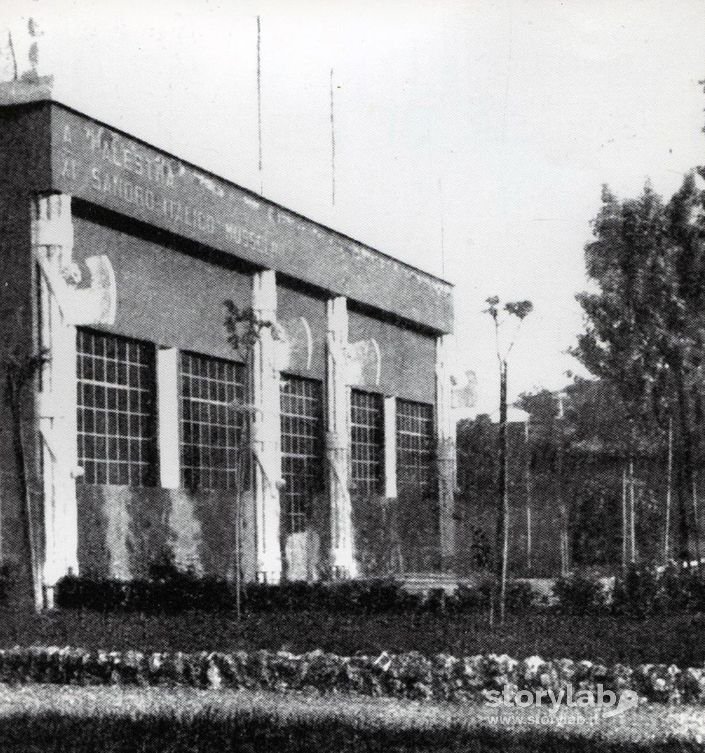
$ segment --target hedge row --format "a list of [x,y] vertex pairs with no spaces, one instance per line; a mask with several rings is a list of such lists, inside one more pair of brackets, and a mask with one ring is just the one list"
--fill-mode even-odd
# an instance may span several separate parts
[[619,694],[626,690],[636,691],[642,700],[666,703],[705,703],[705,670],[700,668],[681,670],[674,666],[648,664],[631,667],[619,664],[606,666],[585,661],[560,660],[546,661],[536,656],[518,662],[505,655],[479,655],[463,658],[443,654],[427,657],[415,652],[396,655],[384,653],[377,657],[362,655],[347,657],[316,651],[301,655],[269,651],[225,653],[160,653],[88,651],[75,648],[41,647],[0,649],[0,683],[32,682],[78,685],[178,685],[207,688],[286,690],[308,689],[326,693],[349,693],[422,699],[464,699],[480,701],[492,690],[516,692],[523,689],[567,690],[596,691],[598,686]]
[[[397,583],[383,580],[352,580],[333,583],[313,583],[297,582],[269,585],[252,583],[244,584],[241,595],[244,610],[251,613],[305,611],[323,611],[338,614],[369,614],[423,612],[467,613],[484,609],[489,605],[490,590],[488,585],[475,589],[460,587],[450,596],[437,589],[426,596],[410,593]],[[236,599],[234,585],[226,580],[210,577],[201,577],[185,572],[172,572],[163,577],[128,581],[68,576],[59,581],[57,592],[57,607],[108,612],[181,613],[187,611],[228,612],[234,610]],[[508,611],[513,612],[525,611],[534,605],[534,595],[527,583],[513,583],[508,588]]]
[[[297,582],[272,585],[246,583],[241,592],[243,609],[248,612],[322,611],[339,614],[366,615],[384,613],[438,612],[463,614],[487,609],[490,599],[490,584],[474,588],[460,587],[450,596],[439,589],[426,596],[408,593],[399,583],[386,580],[354,580],[339,582],[313,583]],[[107,612],[180,613],[186,611],[228,612],[234,609],[236,597],[234,584],[224,579],[180,570],[170,562],[152,566],[148,579],[125,581],[112,579],[68,576],[58,582],[57,605],[64,608],[85,609]],[[583,616],[606,614],[641,618],[648,615],[705,612],[705,567],[669,567],[664,570],[641,566],[633,566],[608,589],[603,581],[578,574],[557,580],[554,586],[551,609],[559,613]],[[546,608],[527,582],[513,582],[508,585],[507,611],[518,613],[537,608]],[[2,593],[2,580],[0,576],[0,597]]]
[[641,618],[647,616],[680,613],[705,613],[705,566],[684,566],[672,564],[665,568],[632,564],[625,573],[616,578],[612,588],[606,588],[604,583],[595,578],[577,575],[557,580],[553,590],[557,610],[563,613],[583,616],[605,614]]

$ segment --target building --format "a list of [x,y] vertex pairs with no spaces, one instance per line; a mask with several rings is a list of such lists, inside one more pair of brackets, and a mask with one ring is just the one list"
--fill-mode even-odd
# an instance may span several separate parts
[[[0,281],[2,285],[2,430],[0,434],[2,559],[21,563],[30,552],[48,604],[57,580],[70,571],[127,579],[142,573],[166,549],[183,566],[232,578],[239,559],[244,578],[268,581],[364,576],[389,567],[390,548],[397,552],[399,570],[449,568],[453,555],[454,430],[450,414],[450,382],[446,361],[453,311],[450,285],[52,100],[50,79],[4,83],[0,88]],[[251,352],[252,463],[239,513],[235,511],[240,411],[234,407],[247,378],[244,355],[227,342],[223,301],[230,300],[267,322]],[[376,529],[391,517],[402,521],[386,539]]]

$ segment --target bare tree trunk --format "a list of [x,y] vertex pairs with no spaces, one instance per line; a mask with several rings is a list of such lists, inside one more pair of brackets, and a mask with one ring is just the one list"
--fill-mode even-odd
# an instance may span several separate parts
[[508,463],[507,430],[507,360],[502,360],[500,366],[500,406],[499,429],[499,463],[498,498],[496,536],[496,575],[499,584],[498,603],[498,611],[500,623],[504,622],[505,614],[508,549],[508,528],[509,506],[507,469]]
[[635,492],[634,465],[633,456],[629,461],[629,529],[630,551],[630,562],[635,563],[637,558],[636,543],[635,510]]
[[701,557],[699,525],[698,499],[697,486],[697,475],[694,471],[694,476],[692,484],[692,501],[693,505],[694,531],[694,537],[695,555],[699,566]]
[[35,611],[41,611],[43,604],[43,597],[39,565],[39,560],[36,549],[36,535],[32,502],[30,491],[22,422],[22,375],[15,373],[9,368],[6,372],[6,385],[8,392],[8,400],[11,412],[12,426],[13,447],[17,469],[18,480],[22,502],[21,509],[24,535],[29,557],[29,565],[33,600]]
[[681,370],[677,369],[676,376],[679,416],[681,447],[681,465],[679,477],[680,482],[678,490],[679,504],[679,559],[691,560],[690,547],[690,539],[691,533],[686,498],[692,494],[694,475],[692,455],[692,437],[689,424],[689,404]]
[[670,559],[670,536],[671,514],[672,492],[673,451],[673,423],[672,418],[669,414],[668,431],[667,477],[665,523],[664,546],[664,566],[668,566]]
[[235,523],[235,577],[236,599],[236,617],[239,622],[242,615],[242,542],[241,538],[242,520],[242,510],[245,487],[247,480],[247,469],[245,465],[249,459],[250,440],[249,423],[250,417],[248,409],[249,401],[245,401],[246,408],[240,441],[241,446],[238,452],[238,466],[236,470]]
[[568,577],[569,569],[568,536],[568,517],[565,499],[563,478],[564,472],[563,425],[559,422],[557,469],[557,483],[558,503],[560,530],[560,559],[561,577]]
[[622,473],[622,567],[623,573],[626,573],[628,564],[628,526],[627,503],[627,478],[626,469],[622,468]]
[[532,522],[531,518],[532,514],[531,461],[530,438],[529,434],[530,416],[525,423],[525,450],[526,460],[525,465],[526,507],[526,559],[527,571],[530,575],[532,567]]

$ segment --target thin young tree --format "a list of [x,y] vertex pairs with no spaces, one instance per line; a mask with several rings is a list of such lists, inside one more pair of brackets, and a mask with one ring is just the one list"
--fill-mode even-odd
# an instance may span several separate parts
[[10,413],[13,450],[17,471],[18,484],[22,503],[20,507],[24,541],[28,554],[33,603],[36,611],[41,611],[43,602],[40,555],[38,544],[38,529],[32,497],[32,480],[34,475],[31,469],[31,454],[28,450],[24,415],[28,398],[27,391],[36,375],[49,358],[45,351],[30,355],[21,353],[18,348],[8,348],[9,352],[1,365],[4,376],[5,397]]
[[[533,309],[531,301],[525,300],[505,303],[501,308],[499,296],[492,296],[486,299],[488,306],[485,312],[489,314],[494,323],[496,352],[499,367],[500,387],[498,454],[498,485],[495,551],[495,574],[496,582],[491,614],[498,611],[500,623],[504,622],[505,616],[509,534],[508,454],[507,413],[508,360],[515,343],[523,321]],[[501,331],[511,320],[514,324],[511,334],[503,346]]]
[[236,615],[239,621],[242,611],[242,570],[241,557],[242,553],[241,534],[244,496],[251,483],[253,467],[256,457],[253,451],[253,425],[255,414],[255,406],[253,402],[253,358],[255,347],[260,340],[263,330],[268,329],[275,332],[275,322],[261,319],[251,307],[240,308],[231,300],[225,300],[224,304],[226,311],[225,325],[228,341],[232,348],[244,358],[245,366],[245,375],[241,395],[237,396],[232,406],[236,416],[238,439],[236,454],[235,493],[234,507]]

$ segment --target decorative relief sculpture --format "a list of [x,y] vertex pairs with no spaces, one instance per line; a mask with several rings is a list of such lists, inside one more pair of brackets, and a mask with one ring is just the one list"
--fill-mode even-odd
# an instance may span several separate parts
[[346,349],[347,363],[347,378],[349,384],[354,385],[373,387],[379,386],[381,378],[381,361],[382,357],[380,348],[375,338],[349,343]]
[[277,322],[275,326],[276,330],[276,358],[279,371],[286,371],[292,369],[309,371],[311,368],[313,352],[313,338],[310,326],[306,318],[301,316]]

